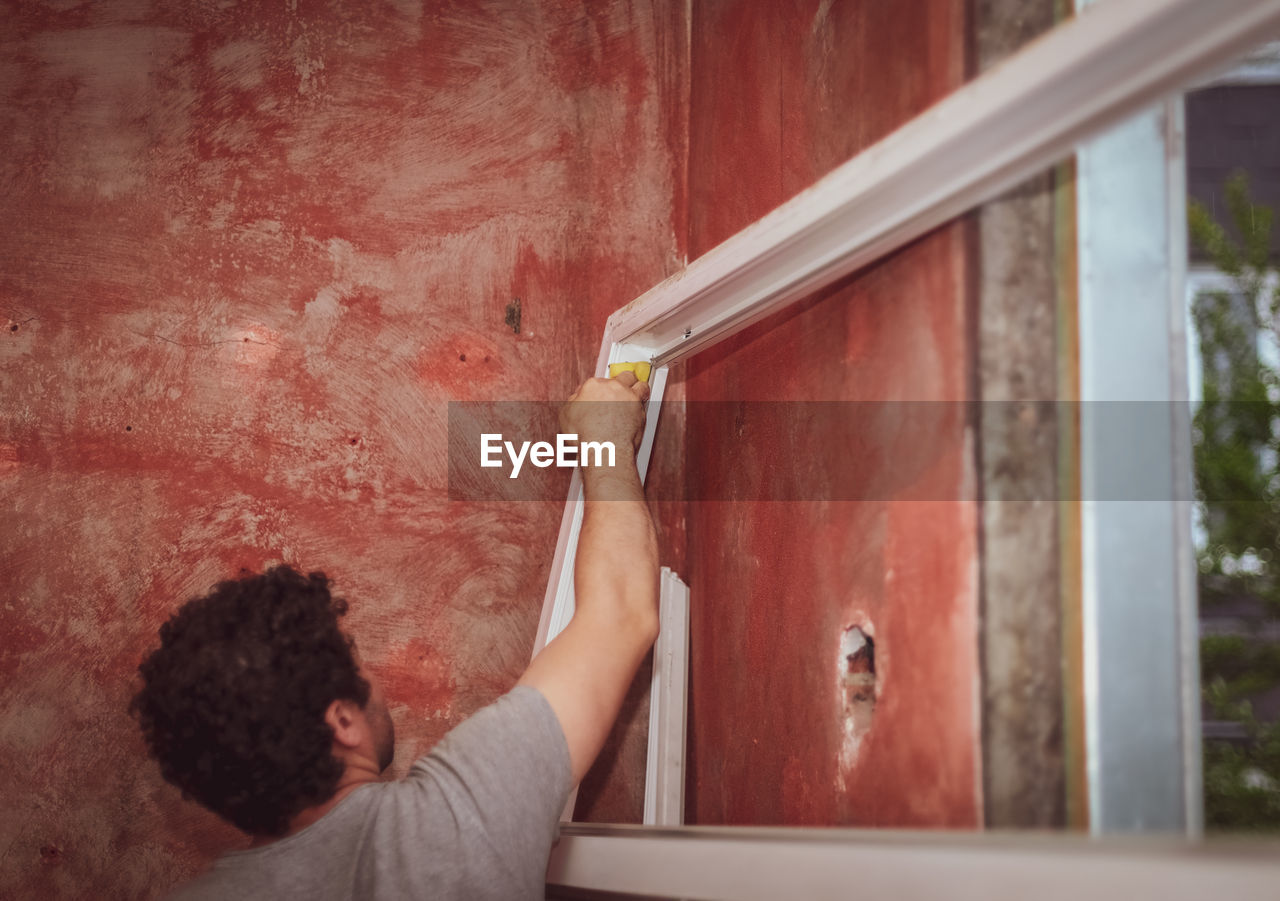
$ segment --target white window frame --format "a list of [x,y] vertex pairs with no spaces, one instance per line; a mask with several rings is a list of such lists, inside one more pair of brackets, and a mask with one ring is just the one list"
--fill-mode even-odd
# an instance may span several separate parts
[[[981,75],[806,190],[608,317],[595,374],[604,377],[610,362],[649,360],[654,364],[649,417],[637,464],[643,477],[646,471],[669,365],[704,350],[784,306],[888,254],[1072,153],[1080,141],[1177,91],[1280,31],[1280,0],[1102,0]],[[570,620],[574,607],[572,576],[583,505],[581,480],[575,477],[570,487],[534,650],[535,656]],[[608,840],[621,856],[610,870],[610,891],[642,892],[646,841],[623,827]],[[563,839],[552,856],[552,883],[572,888],[583,843]],[[779,861],[797,847],[791,837],[754,844],[752,854]],[[703,864],[719,870],[733,865],[734,854],[705,858],[711,846],[703,844]],[[586,838],[588,827],[567,823],[564,834]],[[697,830],[679,830],[680,840],[691,839]]]
[[1011,834],[984,835],[812,828],[694,827],[667,829],[639,826],[600,826],[566,823],[547,872],[548,898],[583,898],[600,891],[610,898],[663,899],[733,899],[737,901],[888,899],[895,901],[1081,901],[1136,901],[1143,898],[1164,901],[1274,901],[1280,872],[1275,843],[1238,842],[1225,849],[1189,849],[1185,841],[1173,838],[1115,838],[1104,844],[1080,836]]

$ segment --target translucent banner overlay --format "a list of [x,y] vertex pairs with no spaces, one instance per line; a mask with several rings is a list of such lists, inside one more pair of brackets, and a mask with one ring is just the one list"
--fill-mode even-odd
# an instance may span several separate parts
[[[652,479],[645,492],[652,501],[964,501],[981,500],[1046,501],[1189,501],[1197,498],[1190,484],[1177,484],[1170,462],[1175,423],[1190,421],[1193,410],[1163,402],[742,402],[687,402],[668,410],[659,431],[654,464],[669,447],[683,447],[680,463],[663,469],[681,473],[680,479]],[[559,432],[559,402],[450,402],[448,415],[450,500],[467,501],[564,500],[573,468],[556,464],[581,453],[580,443]],[[1219,479],[1210,502],[1271,502],[1274,491],[1259,492],[1255,481],[1224,487]],[[1081,435],[1094,465],[1079,479],[1081,452],[1072,435]],[[1267,451],[1230,444],[1230,436],[1219,435],[1214,443],[1246,456]],[[680,428],[672,413],[684,421],[683,437],[670,444],[663,441],[663,428]],[[616,448],[617,465],[633,465],[633,451]],[[1219,412],[1250,408],[1249,403],[1218,403]],[[1233,417],[1211,416],[1197,422],[1224,421]]]

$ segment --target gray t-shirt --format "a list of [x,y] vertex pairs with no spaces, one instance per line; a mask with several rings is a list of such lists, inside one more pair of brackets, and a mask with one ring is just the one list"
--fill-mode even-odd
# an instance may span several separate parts
[[536,899],[544,897],[545,868],[571,782],[569,752],[559,721],[541,693],[530,686],[520,686],[457,726],[429,753],[415,762],[404,780],[361,786],[315,823],[273,844],[225,855],[207,873],[178,891],[174,901],[223,901],[227,899],[445,899]]

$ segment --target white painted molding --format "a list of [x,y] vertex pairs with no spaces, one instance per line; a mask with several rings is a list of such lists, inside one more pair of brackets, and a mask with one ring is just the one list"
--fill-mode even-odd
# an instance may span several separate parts
[[648,745],[645,789],[644,824],[660,826],[678,826],[683,825],[685,768],[688,653],[689,649],[689,588],[667,567],[661,571],[660,596],[660,632],[654,651],[650,698]]

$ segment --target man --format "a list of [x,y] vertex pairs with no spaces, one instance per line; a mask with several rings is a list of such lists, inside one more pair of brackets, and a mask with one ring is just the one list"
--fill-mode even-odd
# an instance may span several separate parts
[[357,661],[353,642],[338,627],[347,604],[331,597],[324,574],[301,575],[285,567],[215,587],[208,596],[187,602],[160,630],[161,644],[139,666],[145,684],[131,705],[165,779],[256,838],[250,849],[225,855],[210,871],[178,892],[179,899],[541,898],[548,855],[566,797],[591,765],[609,732],[634,673],[657,634],[658,549],[633,456],[642,431],[647,386],[624,372],[616,379],[588,379],[561,410],[561,428],[585,441],[611,441],[619,451],[617,467],[583,468],[586,502],[575,571],[576,613],[566,629],[535,658],[513,690],[454,729],[398,783],[378,780],[392,758],[394,732],[377,680]]

